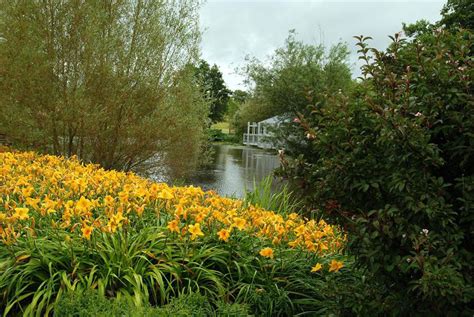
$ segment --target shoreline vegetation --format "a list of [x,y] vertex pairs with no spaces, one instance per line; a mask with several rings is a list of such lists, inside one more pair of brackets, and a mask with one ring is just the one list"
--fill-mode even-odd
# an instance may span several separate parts
[[235,132],[231,127],[231,123],[227,121],[223,121],[211,125],[208,131],[208,137],[209,141],[213,144],[219,144],[238,145],[242,145],[242,138],[237,134]]
[[[278,214],[239,200],[221,197],[194,187],[170,187],[166,184],[154,183],[130,173],[106,171],[96,165],[85,165],[76,160],[27,152],[2,152],[0,156],[0,233],[2,244],[0,251],[0,288],[6,308],[4,314],[34,315],[54,312],[55,306],[72,293],[94,290],[98,296],[116,298],[145,309],[151,305],[164,306],[183,294],[202,293],[211,306],[240,304],[251,307],[254,314],[292,314],[304,311],[307,305],[314,306],[321,297],[318,290],[328,276],[345,272],[348,265],[343,254],[346,237],[339,228],[328,224],[323,220],[308,220],[295,213]],[[281,292],[278,305],[269,305],[275,300],[271,294],[276,291]]]

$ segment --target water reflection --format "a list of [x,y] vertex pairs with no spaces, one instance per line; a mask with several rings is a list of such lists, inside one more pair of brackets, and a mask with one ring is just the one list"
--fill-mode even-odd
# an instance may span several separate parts
[[242,197],[246,189],[252,191],[254,180],[258,182],[267,176],[271,174],[273,170],[279,166],[278,156],[274,152],[270,152],[252,147],[228,145],[214,145],[215,153],[211,167],[197,171],[190,179],[189,183],[195,185],[207,190],[212,189],[217,191],[220,195]]

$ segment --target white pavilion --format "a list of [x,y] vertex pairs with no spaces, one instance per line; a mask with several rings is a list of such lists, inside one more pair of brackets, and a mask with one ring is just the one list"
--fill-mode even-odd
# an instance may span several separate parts
[[278,127],[278,125],[286,119],[282,116],[275,116],[259,122],[247,122],[247,133],[244,133],[243,138],[243,145],[249,145],[256,146],[260,148],[269,149],[275,148],[271,141],[270,143],[267,137],[271,137],[273,134],[269,128],[274,127]]

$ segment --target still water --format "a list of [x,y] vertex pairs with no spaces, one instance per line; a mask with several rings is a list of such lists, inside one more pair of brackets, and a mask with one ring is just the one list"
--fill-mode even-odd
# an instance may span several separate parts
[[279,167],[279,160],[277,154],[273,151],[268,151],[252,147],[231,145],[214,145],[214,155],[212,163],[210,167],[197,171],[189,178],[189,184],[201,187],[206,190],[214,190],[223,196],[228,196],[243,197],[245,190],[253,190],[254,179],[257,182],[270,175],[275,168]]

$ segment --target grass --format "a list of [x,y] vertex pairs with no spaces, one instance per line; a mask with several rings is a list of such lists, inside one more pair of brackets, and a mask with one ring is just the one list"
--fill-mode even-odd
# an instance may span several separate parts
[[213,124],[211,127],[211,129],[216,129],[220,130],[224,133],[226,134],[230,134],[230,123],[228,122],[220,122]]
[[295,213],[302,214],[303,204],[297,198],[286,183],[276,183],[275,178],[271,175],[258,182],[254,182],[252,191],[246,190],[244,201],[252,205],[256,205],[266,209],[274,211],[280,214],[286,214]]

